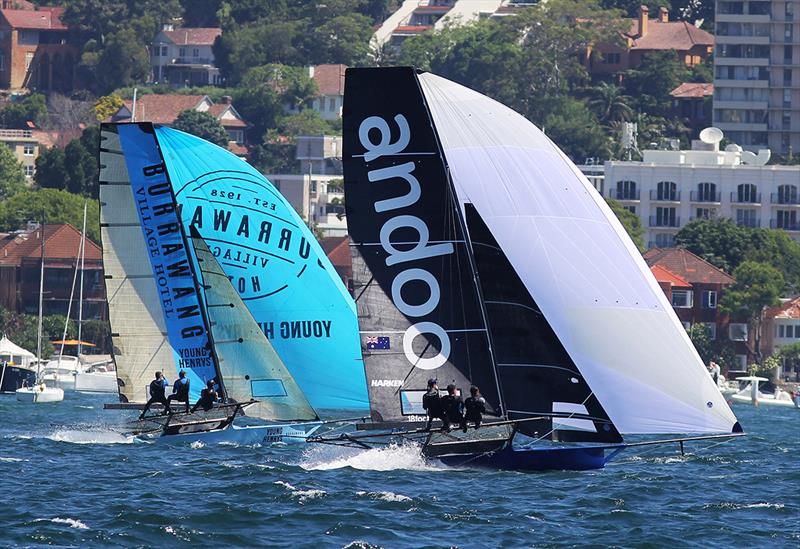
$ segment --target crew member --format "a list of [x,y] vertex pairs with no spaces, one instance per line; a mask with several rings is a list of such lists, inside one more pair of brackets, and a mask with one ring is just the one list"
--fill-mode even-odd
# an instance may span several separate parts
[[456,394],[456,386],[450,383],[447,387],[448,394],[441,398],[442,416],[445,431],[449,431],[451,423],[460,426],[463,422],[463,409],[464,405],[461,396]]
[[186,376],[186,372],[182,369],[179,373],[179,378],[175,383],[173,387],[173,393],[167,399],[168,404],[167,409],[171,414],[170,403],[174,400],[185,403],[185,412],[188,413],[190,408],[189,403],[189,393],[190,381]]
[[470,389],[471,396],[467,398],[464,402],[465,413],[462,425],[463,432],[467,432],[467,426],[468,422],[473,422],[475,426],[475,430],[479,428],[482,421],[482,416],[486,411],[485,404],[485,400],[480,394],[478,387],[473,385]]
[[434,419],[440,419],[444,420],[442,412],[442,408],[437,379],[432,378],[428,380],[428,389],[422,400],[423,408],[426,410],[428,418],[425,430],[430,430],[432,423]]
[[191,412],[194,413],[198,407],[202,407],[204,411],[208,411],[212,409],[218,398],[217,393],[214,388],[215,381],[210,379],[207,383],[207,387],[201,391],[201,396],[194,406],[192,407]]
[[150,383],[149,388],[150,399],[147,402],[144,409],[138,419],[143,419],[150,406],[154,403],[161,403],[164,407],[162,414],[163,415],[167,414],[169,407],[169,403],[165,395],[165,389],[168,383],[162,372],[158,371],[155,374],[155,379]]

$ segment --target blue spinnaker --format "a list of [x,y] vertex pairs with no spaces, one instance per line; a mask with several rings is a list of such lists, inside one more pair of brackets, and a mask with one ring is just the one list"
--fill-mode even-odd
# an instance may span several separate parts
[[[185,237],[182,233],[172,191],[151,125],[126,124],[117,127],[133,194],[158,291],[158,295],[175,361],[176,370],[185,370],[190,383],[190,401],[196,401],[208,380],[218,379],[218,373],[211,355],[206,323],[190,264],[191,258],[187,249]],[[155,366],[166,370],[167,364]]]
[[315,409],[364,409],[368,404],[355,305],[340,278],[306,224],[284,197],[261,173],[228,151],[194,136],[166,127],[157,127],[156,133],[185,226],[194,225],[207,243],[255,319]]

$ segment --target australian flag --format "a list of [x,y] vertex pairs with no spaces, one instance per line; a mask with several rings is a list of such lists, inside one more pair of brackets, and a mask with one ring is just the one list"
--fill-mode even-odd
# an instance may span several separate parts
[[377,337],[366,337],[366,348],[369,350],[386,350],[390,349],[390,337],[379,336]]

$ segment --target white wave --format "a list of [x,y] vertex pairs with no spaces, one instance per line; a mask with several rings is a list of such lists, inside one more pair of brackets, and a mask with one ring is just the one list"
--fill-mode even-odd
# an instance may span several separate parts
[[59,442],[66,442],[76,444],[130,444],[134,442],[134,437],[130,436],[126,436],[113,431],[87,430],[59,430],[46,437],[51,440]]
[[88,529],[89,527],[84,523],[77,519],[56,517],[51,519],[36,519],[35,522],[39,522],[48,521],[53,523],[70,525],[69,526],[76,529]]
[[357,491],[355,495],[361,496],[365,496],[371,499],[381,500],[389,502],[405,502],[412,501],[411,497],[400,494],[397,494],[390,491],[367,492],[365,491]]
[[195,441],[190,444],[190,448],[195,449],[200,449],[204,447],[205,445],[203,442],[199,441]]
[[324,497],[327,493],[326,491],[318,489],[301,490],[287,482],[278,480],[273,483],[280,486],[282,486],[287,489],[287,491],[291,492],[290,497],[297,499],[302,504],[309,500]]
[[27,460],[22,458],[6,457],[0,456],[0,462],[16,462],[29,461]]
[[307,470],[330,470],[348,467],[361,470],[389,471],[398,469],[419,471],[444,470],[444,466],[435,462],[429,462],[422,456],[417,445],[390,445],[386,447],[365,450],[346,448],[319,447],[307,451],[302,460],[298,465]]
[[82,405],[78,405],[77,408],[86,409],[95,409],[95,407],[93,406]]

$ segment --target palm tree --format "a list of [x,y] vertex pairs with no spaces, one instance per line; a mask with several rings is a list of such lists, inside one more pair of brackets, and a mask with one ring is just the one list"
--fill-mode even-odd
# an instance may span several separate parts
[[590,101],[589,104],[598,111],[598,118],[606,124],[617,121],[627,120],[633,115],[633,110],[630,105],[632,98],[624,94],[621,87],[605,82],[602,82],[589,90],[593,97]]

